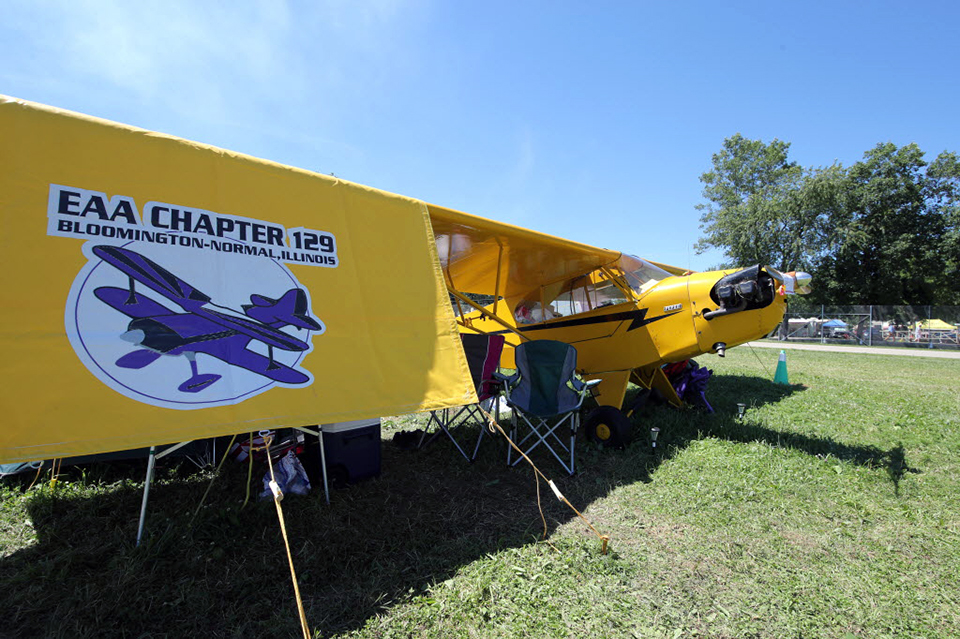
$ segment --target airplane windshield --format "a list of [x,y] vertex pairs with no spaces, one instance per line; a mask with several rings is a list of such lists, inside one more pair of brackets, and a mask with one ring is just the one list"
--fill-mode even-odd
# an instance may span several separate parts
[[566,281],[537,289],[517,304],[514,315],[518,323],[537,323],[561,317],[583,313],[604,307],[632,302],[631,296],[625,286],[629,286],[637,295],[642,295],[660,281],[671,276],[668,272],[644,260],[623,254],[617,264],[604,267]]
[[634,291],[640,294],[644,293],[662,280],[672,276],[671,274],[645,260],[632,256],[624,254],[620,260],[620,266],[628,283]]

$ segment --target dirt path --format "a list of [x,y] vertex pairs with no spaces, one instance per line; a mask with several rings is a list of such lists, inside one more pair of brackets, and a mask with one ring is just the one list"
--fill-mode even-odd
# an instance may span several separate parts
[[960,359],[960,351],[953,351],[924,348],[901,348],[833,345],[829,344],[798,343],[787,341],[756,341],[748,343],[751,346],[763,348],[825,351],[864,354],[943,358],[952,359]]

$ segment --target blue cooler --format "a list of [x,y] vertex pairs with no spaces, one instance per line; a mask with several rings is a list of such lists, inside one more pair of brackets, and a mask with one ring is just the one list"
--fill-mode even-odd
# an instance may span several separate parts
[[335,423],[322,425],[324,449],[328,474],[332,483],[353,483],[379,475],[381,471],[381,424],[379,418]]

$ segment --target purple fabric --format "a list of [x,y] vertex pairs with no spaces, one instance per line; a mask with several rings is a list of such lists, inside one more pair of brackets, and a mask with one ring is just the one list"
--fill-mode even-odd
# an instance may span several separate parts
[[689,366],[670,380],[680,398],[687,402],[698,399],[702,401],[708,412],[714,412],[714,410],[705,397],[707,382],[712,374],[712,371],[704,367],[694,368]]

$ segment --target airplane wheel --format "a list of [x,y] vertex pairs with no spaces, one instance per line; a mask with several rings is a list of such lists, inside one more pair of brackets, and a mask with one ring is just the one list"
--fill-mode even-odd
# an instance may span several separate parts
[[621,448],[627,445],[631,438],[632,423],[620,409],[609,405],[598,407],[589,413],[584,424],[588,440],[600,443],[607,447],[616,447]]

